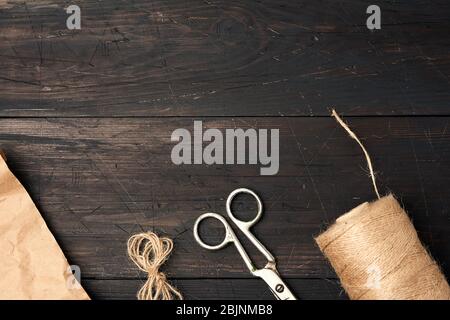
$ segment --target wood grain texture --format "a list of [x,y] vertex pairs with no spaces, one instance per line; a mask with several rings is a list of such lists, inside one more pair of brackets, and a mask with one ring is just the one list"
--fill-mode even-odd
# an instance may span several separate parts
[[[139,274],[126,257],[126,240],[131,234],[145,230],[154,230],[175,239],[175,251],[167,266],[169,276],[194,278],[251,278],[232,245],[219,253],[202,250],[195,242],[192,233],[193,222],[200,214],[208,211],[225,212],[225,197],[236,187],[246,186],[258,192],[265,204],[265,216],[253,230],[278,259],[279,269],[283,276],[291,278],[329,278],[335,276],[313,241],[313,237],[340,215],[364,201],[375,199],[360,149],[331,118],[247,118],[239,120],[223,118],[205,120],[204,127],[233,128],[237,125],[244,128],[280,128],[280,173],[275,176],[259,176],[259,167],[244,165],[227,166],[173,165],[169,156],[174,143],[169,140],[175,128],[192,128],[194,119],[183,118],[160,119],[0,119],[0,145],[6,151],[11,167],[28,189],[71,262],[80,266],[85,277],[100,279],[120,278],[134,278]],[[423,240],[448,275],[450,262],[449,213],[450,171],[449,118],[377,118],[351,118],[351,125],[360,136],[373,156],[381,191],[386,193],[392,190],[400,199],[411,216]],[[206,239],[217,242],[221,235],[221,229],[215,227]],[[243,202],[241,210],[251,209],[252,204]],[[261,256],[254,256],[260,266],[265,262]]]
[[[11,168],[30,193],[71,263],[81,266],[83,284],[95,299],[131,299],[145,278],[126,257],[126,241],[131,234],[149,229],[174,238],[175,250],[164,270],[189,299],[272,299],[264,283],[251,277],[232,246],[220,252],[203,251],[192,237],[192,223],[203,211],[225,212],[225,197],[235,188],[244,186],[254,189],[264,201],[265,214],[253,231],[278,259],[278,270],[301,299],[345,299],[332,271],[311,238],[332,223],[335,218],[364,201],[375,199],[360,149],[328,115],[332,106],[345,115],[372,155],[382,193],[394,192],[411,216],[420,236],[449,278],[450,274],[450,129],[450,36],[450,3],[446,0],[376,1],[382,11],[382,29],[372,32],[365,28],[367,1],[209,0],[135,0],[78,0],[82,15],[82,30],[66,30],[66,0],[0,1],[0,148],[5,150]],[[177,128],[193,129],[193,120],[203,120],[205,128],[280,128],[280,170],[277,176],[259,176],[259,165],[175,166],[170,159],[172,131]],[[218,242],[223,232],[214,225],[206,239]],[[244,214],[254,209],[251,202],[239,201],[236,208]],[[244,241],[259,266],[266,262]]]
[[188,116],[327,115],[330,105],[349,115],[449,115],[450,42],[449,31],[450,2],[444,0],[426,1],[377,1],[382,10],[382,29],[372,33],[365,26],[367,1],[357,0],[309,2],[305,1],[202,0],[126,1],[77,1],[82,11],[82,30],[72,31],[66,29],[65,1],[42,0],[25,3],[13,1],[0,7],[0,116]]
[[[268,289],[264,282],[258,279],[209,279],[205,280],[195,279],[186,279],[176,280],[170,279],[171,283],[181,290],[184,294],[184,298],[190,300],[256,300],[272,300],[275,298]],[[146,279],[126,280],[99,280],[87,279],[82,282],[84,288],[90,293],[92,298],[97,300],[110,299],[130,300],[131,299],[136,299],[136,293],[143,284]],[[292,279],[288,281],[290,286],[297,294],[297,298],[304,300],[318,299],[322,300],[331,299],[347,299],[346,295],[339,286],[338,281],[331,279]]]

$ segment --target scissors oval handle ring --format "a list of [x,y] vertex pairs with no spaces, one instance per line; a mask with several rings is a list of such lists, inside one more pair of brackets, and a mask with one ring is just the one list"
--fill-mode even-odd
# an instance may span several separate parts
[[[253,191],[249,189],[245,188],[239,188],[230,193],[227,199],[226,204],[226,209],[227,213],[230,218],[236,225],[256,247],[268,260],[268,264],[275,269],[275,259],[273,256],[265,247],[252,233],[249,229],[262,217],[263,206],[262,202],[258,195]],[[257,204],[257,212],[256,216],[253,220],[249,221],[244,221],[237,218],[233,215],[231,207],[233,199],[240,193],[249,194],[256,200]]]
[[[260,219],[262,214],[263,208],[262,202],[258,195],[253,191],[249,189],[245,188],[239,188],[230,193],[227,199],[226,204],[226,209],[227,213],[232,220],[236,225],[241,226],[248,229],[256,223]],[[249,221],[244,221],[236,218],[232,212],[231,206],[234,199],[237,195],[242,193],[249,194],[256,200],[257,204],[257,212],[256,216],[253,220]]]
[[[205,213],[198,217],[194,225],[194,236],[199,245],[206,249],[213,250],[218,250],[226,246],[229,242],[233,242],[235,237],[234,233],[230,226],[223,216],[215,213]],[[198,229],[200,222],[207,218],[211,218],[219,220],[225,228],[225,238],[220,244],[216,245],[209,245],[204,242],[201,238],[199,234]]]
[[[241,255],[247,267],[252,273],[256,271],[256,268],[253,264],[251,260],[231,227],[224,217],[218,214],[214,213],[205,213],[198,217],[194,225],[193,233],[196,240],[203,248],[211,250],[218,250],[226,246],[229,242],[234,242],[235,245],[238,251]],[[199,225],[203,220],[209,218],[211,218],[219,220],[225,228],[225,232],[226,232],[224,240],[220,244],[216,245],[209,245],[204,242],[200,237],[198,230]]]

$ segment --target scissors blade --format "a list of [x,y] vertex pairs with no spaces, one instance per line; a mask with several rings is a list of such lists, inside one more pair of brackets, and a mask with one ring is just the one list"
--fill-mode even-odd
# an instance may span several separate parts
[[296,298],[284,282],[276,271],[268,268],[265,268],[257,270],[252,274],[261,278],[266,282],[277,299],[282,300],[297,300]]

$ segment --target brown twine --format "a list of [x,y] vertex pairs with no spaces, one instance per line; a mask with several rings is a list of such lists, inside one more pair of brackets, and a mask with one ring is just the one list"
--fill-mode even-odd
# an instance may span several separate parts
[[171,239],[164,237],[160,238],[154,233],[148,232],[134,235],[128,239],[128,254],[130,258],[139,268],[141,270],[148,273],[148,278],[146,282],[136,295],[139,300],[173,300],[177,299],[182,300],[183,298],[181,294],[177,289],[167,282],[165,274],[159,271],[159,269],[168,258],[173,248],[173,242]]
[[385,300],[438,299],[450,300],[450,288],[444,276],[435,262],[421,243],[416,231],[409,218],[398,202],[391,194],[371,203],[364,203],[338,218],[335,224],[315,239],[321,250],[330,262],[339,278],[343,287],[351,299],[381,299]]
[[[343,287],[351,299],[450,299],[450,288],[439,267],[421,243],[415,229],[408,216],[397,201],[391,194],[371,203],[365,202],[337,219],[333,225],[315,239],[320,249],[329,260],[340,280]],[[342,121],[333,110],[333,114],[339,122],[361,146],[366,156],[372,176],[372,181],[378,196],[369,155],[356,136]]]
[[334,116],[338,123],[349,133],[350,137],[357,141],[357,142],[361,148],[365,155],[369,170],[370,175],[375,192],[379,200],[381,198],[377,187],[376,180],[370,156],[364,146],[356,135],[340,117],[333,108],[332,110],[332,116]]

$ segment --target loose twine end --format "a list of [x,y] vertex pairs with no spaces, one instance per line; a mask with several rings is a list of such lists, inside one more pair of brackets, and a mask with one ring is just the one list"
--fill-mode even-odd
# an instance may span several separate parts
[[177,289],[167,282],[165,274],[158,270],[168,258],[173,248],[173,241],[165,237],[159,238],[155,233],[149,232],[134,235],[129,238],[127,246],[130,259],[143,271],[148,273],[148,279],[139,291],[137,295],[138,300],[173,300],[177,299],[182,300],[183,298],[181,294]]
[[375,174],[373,168],[371,159],[369,154],[357,136],[341,118],[333,108],[332,110],[332,115],[337,121],[347,132],[350,136],[352,138],[357,141],[357,142],[361,148],[365,155],[373,185],[375,192],[379,200],[381,197],[377,187]]

